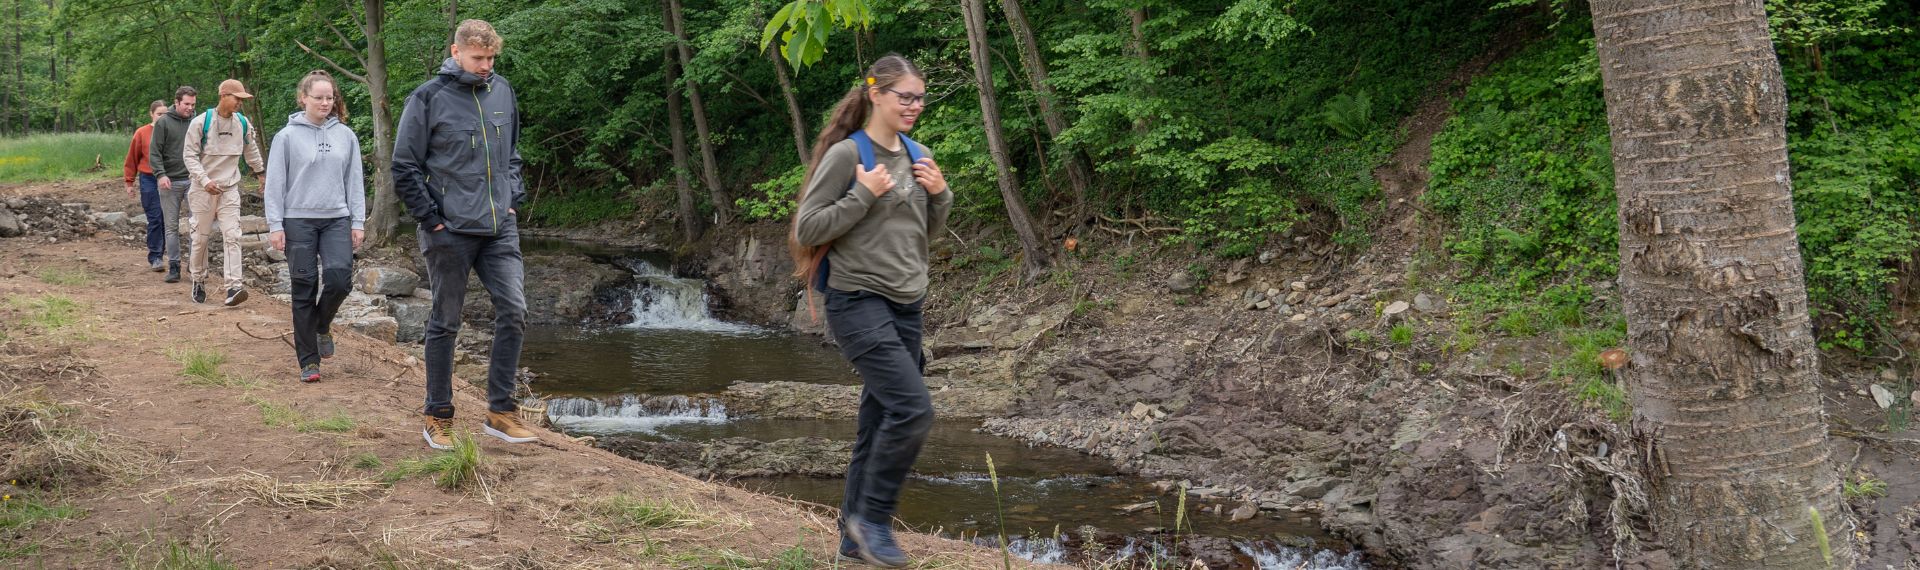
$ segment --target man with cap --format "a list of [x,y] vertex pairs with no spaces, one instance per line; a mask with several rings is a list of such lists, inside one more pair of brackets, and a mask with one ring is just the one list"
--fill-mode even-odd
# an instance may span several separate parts
[[243,158],[258,178],[265,170],[256,135],[248,119],[238,111],[241,101],[252,98],[240,81],[229,78],[218,86],[218,106],[190,120],[183,141],[183,156],[191,181],[188,197],[190,216],[191,251],[189,265],[192,282],[192,300],[197,303],[205,302],[204,284],[208,270],[207,263],[210,231],[217,226],[223,237],[223,266],[226,290],[224,305],[234,307],[248,298],[243,285],[240,216],[240,163]]

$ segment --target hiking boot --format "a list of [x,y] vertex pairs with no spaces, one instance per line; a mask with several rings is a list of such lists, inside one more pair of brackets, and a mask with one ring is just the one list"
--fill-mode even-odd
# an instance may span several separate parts
[[243,287],[235,287],[227,290],[224,305],[229,307],[236,306],[247,300],[248,294]]
[[201,282],[196,281],[192,283],[191,299],[195,303],[204,303],[206,298],[204,287]]
[[841,563],[859,563],[863,564],[866,562],[859,555],[857,546],[852,540],[848,533],[843,529],[841,533],[840,545],[838,549],[836,562]]
[[525,443],[537,441],[539,436],[524,426],[516,411],[502,412],[489,411],[483,424],[484,433],[511,443]]
[[158,259],[154,259],[149,262],[151,272],[160,272],[165,271],[165,266],[162,261]]
[[330,334],[318,334],[316,340],[319,354],[321,358],[332,358],[335,353],[335,345],[333,336]]
[[169,261],[167,264],[167,273],[164,279],[164,283],[176,283],[180,281],[180,265],[178,261]]
[[299,381],[308,383],[317,382],[321,379],[320,369],[318,364],[310,364],[302,367],[299,377]]
[[441,450],[451,450],[454,444],[453,427],[454,421],[452,417],[440,418],[428,413],[423,413],[424,424],[423,435],[430,448]]
[[848,536],[855,543],[857,556],[869,564],[885,568],[897,568],[906,566],[909,561],[906,555],[896,545],[890,525],[861,520],[846,522]]

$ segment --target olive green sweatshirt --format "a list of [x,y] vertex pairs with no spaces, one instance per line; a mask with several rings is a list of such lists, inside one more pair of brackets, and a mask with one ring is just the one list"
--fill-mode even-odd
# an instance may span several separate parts
[[[915,302],[925,296],[928,284],[928,247],[932,236],[942,233],[953,202],[953,189],[931,196],[913,180],[910,156],[903,150],[891,152],[881,144],[874,144],[875,162],[886,166],[894,181],[894,189],[877,198],[872,191],[856,183],[855,173],[861,166],[854,141],[846,140],[832,145],[816,168],[798,208],[796,234],[800,242],[811,247],[832,242],[828,255],[831,271],[827,285],[843,291],[870,291],[902,304]],[[921,156],[931,157],[931,153],[921,146]]]

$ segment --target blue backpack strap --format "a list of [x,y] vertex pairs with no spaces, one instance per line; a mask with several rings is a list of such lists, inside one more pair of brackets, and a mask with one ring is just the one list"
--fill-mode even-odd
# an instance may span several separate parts
[[920,151],[920,145],[902,133],[899,136],[908,155],[911,163],[917,164],[920,159],[925,158]]
[[[863,130],[856,130],[847,137],[855,143],[862,171],[870,170],[875,167],[876,161],[873,139]],[[830,272],[830,264],[827,256],[822,256],[819,266],[815,272],[813,287],[824,293],[828,288],[827,283]],[[916,163],[923,157],[918,144],[904,134],[900,134],[899,137],[911,161]],[[857,179],[849,184],[850,192],[858,183]]]
[[201,144],[200,151],[203,157],[205,153],[204,147],[207,142],[208,132],[210,130],[213,113],[213,110],[210,109],[203,113],[203,129],[200,144]]

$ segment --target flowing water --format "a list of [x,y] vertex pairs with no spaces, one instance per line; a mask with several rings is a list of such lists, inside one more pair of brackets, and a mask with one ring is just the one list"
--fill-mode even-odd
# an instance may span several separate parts
[[[735,382],[791,381],[830,384],[857,384],[859,380],[838,353],[812,339],[780,331],[715,320],[708,312],[704,283],[671,275],[663,259],[561,242],[529,240],[528,250],[584,254],[631,269],[636,277],[632,324],[612,327],[529,326],[522,363],[543,376],[534,387],[547,401],[551,422],[568,433],[694,442],[736,437],[767,441],[807,436],[851,442],[855,429],[852,420],[783,420],[733,417],[720,402],[709,397]],[[1151,482],[1118,474],[1109,462],[1069,450],[1031,447],[1015,440],[971,432],[975,423],[938,420],[901,500],[899,518],[914,529],[994,544],[1003,519],[1010,550],[1024,559],[1047,562],[1124,560],[1120,567],[1159,565],[1176,556],[1167,547],[1182,538],[1221,538],[1232,568],[1345,570],[1364,567],[1360,555],[1326,536],[1307,518],[1264,513],[1250,521],[1235,522],[1210,514],[1193,514],[1200,502],[1188,502],[1189,516],[1176,518],[1177,498],[1152,489]],[[749,489],[837,507],[845,484],[840,478],[768,477],[734,481]],[[999,492],[988,475],[987,454],[993,455]],[[1137,506],[1131,514],[1114,508],[1121,505]]]

